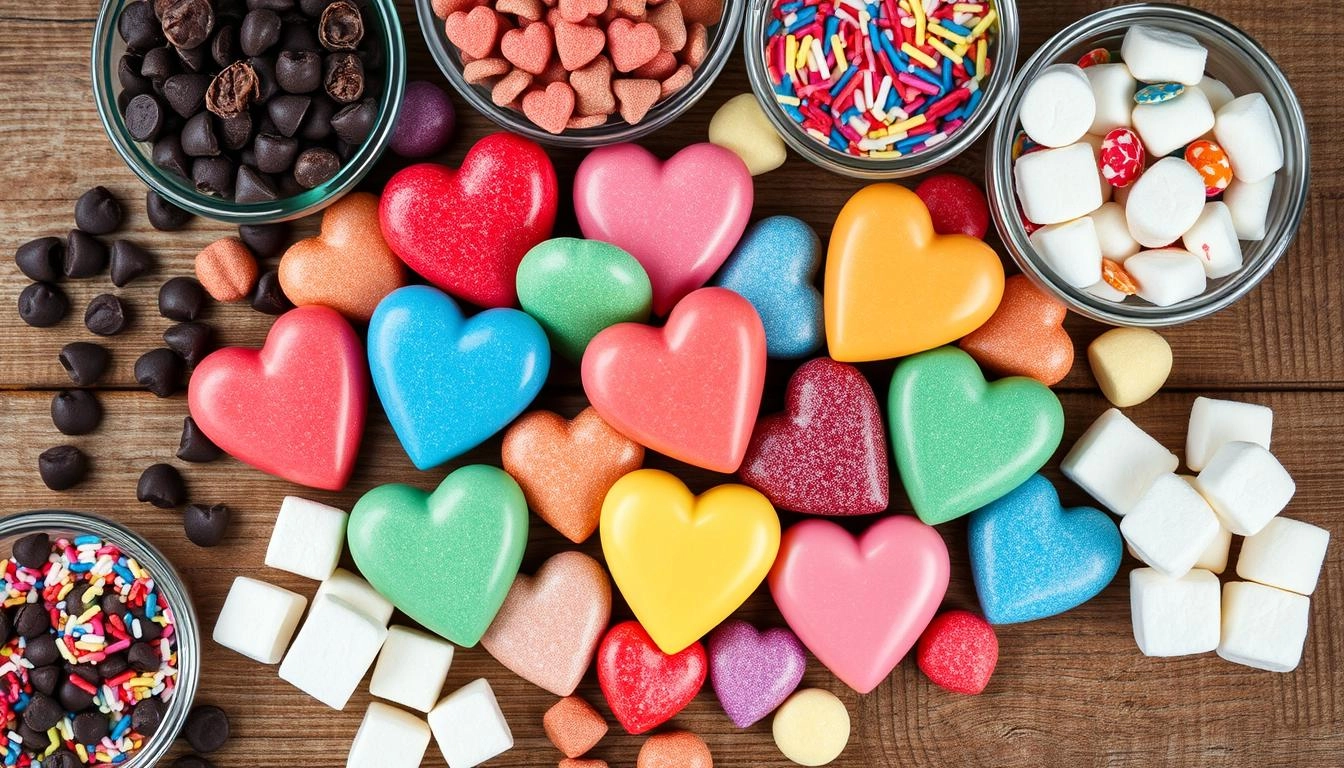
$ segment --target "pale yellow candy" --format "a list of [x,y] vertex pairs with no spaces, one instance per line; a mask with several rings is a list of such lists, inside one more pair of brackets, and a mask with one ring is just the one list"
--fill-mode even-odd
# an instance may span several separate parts
[[1171,371],[1173,358],[1170,347],[1164,338],[1152,330],[1139,328],[1116,328],[1102,334],[1088,347],[1088,356],[1093,374],[1103,393],[1115,406],[1123,408],[1139,404],[1153,396],[1166,381]]
[[773,736],[776,744],[785,757],[797,764],[805,766],[824,766],[835,760],[846,748],[850,735],[850,718],[843,702],[830,692],[820,689],[805,689],[794,694],[777,710],[773,722]]
[[732,97],[716,111],[709,124],[709,142],[731,150],[741,158],[753,176],[765,173],[781,166],[786,158],[785,144],[770,122],[753,94],[747,93]]

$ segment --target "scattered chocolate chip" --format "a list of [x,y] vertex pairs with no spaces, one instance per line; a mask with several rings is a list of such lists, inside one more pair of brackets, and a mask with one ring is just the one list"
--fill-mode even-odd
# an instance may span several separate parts
[[110,275],[113,285],[117,287],[123,287],[137,278],[146,274],[154,267],[154,257],[147,251],[129,240],[118,240],[113,243],[110,249]]
[[77,200],[75,208],[75,219],[78,229],[93,235],[109,234],[121,226],[123,219],[122,207],[111,191],[102,186],[95,186],[82,194]]
[[198,705],[190,711],[182,732],[191,747],[195,752],[209,753],[220,749],[227,741],[230,729],[228,717],[221,708],[211,705]]
[[215,768],[214,764],[210,761],[202,757],[195,755],[185,755],[177,758],[171,765],[171,768]]
[[113,678],[119,675],[129,669],[129,664],[125,653],[114,653],[106,656],[103,662],[99,663],[96,668],[100,676],[105,680]]
[[18,312],[21,319],[31,327],[48,327],[58,323],[68,314],[69,301],[64,292],[56,285],[46,282],[34,282],[23,289],[18,296]]
[[355,146],[361,145],[368,136],[372,129],[377,117],[377,108],[373,99],[364,99],[359,102],[345,106],[335,113],[331,120],[332,127],[337,136],[343,141]]
[[128,53],[122,56],[118,61],[117,74],[119,83],[122,87],[122,94],[128,94],[128,99],[142,93],[148,93],[152,91],[153,86],[149,79],[141,74],[143,60],[141,56]]
[[126,307],[116,295],[106,293],[95,296],[87,306],[84,317],[85,326],[91,332],[100,336],[113,336],[124,330],[128,322],[128,315]]
[[57,648],[54,636],[49,633],[43,633],[29,640],[24,652],[24,658],[36,666],[44,666],[52,664],[60,660],[61,656],[60,652]]
[[72,668],[66,679],[58,690],[58,698],[60,702],[67,710],[77,712],[89,708],[93,701],[93,695],[89,693],[83,688],[71,682],[71,677],[76,676],[90,684],[97,685],[98,680],[88,680],[88,675],[98,677],[95,671],[83,665],[77,665]]
[[293,174],[296,181],[306,189],[312,189],[324,183],[334,177],[341,167],[341,160],[335,153],[328,149],[320,147],[315,147],[304,151],[296,159]]
[[27,242],[17,248],[15,254],[15,261],[22,274],[35,281],[54,281],[60,278],[64,251],[64,245],[58,237],[42,237]]
[[275,127],[276,131],[285,137],[292,137],[298,130],[311,103],[311,99],[307,96],[292,94],[284,94],[271,99],[267,104],[267,113]]
[[243,113],[260,94],[258,75],[248,61],[237,61],[225,68],[215,76],[206,92],[206,105],[208,110],[214,114],[224,118],[234,117]]
[[124,111],[123,118],[129,135],[136,141],[155,141],[165,126],[165,116],[163,107],[156,96],[149,94],[140,94],[131,99]]
[[316,52],[309,50],[299,51],[287,50],[281,52],[276,60],[275,68],[277,84],[285,91],[292,94],[306,94],[321,88],[322,78],[322,59]]
[[38,456],[38,470],[43,483],[51,490],[62,491],[73,487],[82,481],[88,473],[89,463],[86,455],[76,447],[71,445],[62,445],[45,450]]
[[75,716],[72,725],[72,731],[76,741],[81,744],[96,744],[109,735],[109,723],[107,715],[94,711],[85,711]]
[[355,53],[339,52],[327,56],[324,63],[324,86],[327,94],[338,103],[345,104],[356,101],[362,97],[365,85],[365,76],[362,61]]
[[161,286],[158,297],[158,306],[161,315],[166,318],[179,321],[190,321],[198,318],[206,304],[206,291],[196,279],[184,276],[179,276],[170,279]]
[[274,11],[262,8],[250,11],[243,19],[240,28],[239,36],[241,47],[245,55],[253,57],[262,55],[279,41],[282,25],[282,18]]
[[205,93],[211,81],[209,76],[197,73],[186,73],[172,76],[164,82],[163,95],[172,110],[183,118],[187,118],[201,111],[204,107]]
[[152,226],[159,231],[177,231],[186,226],[194,216],[190,213],[167,200],[154,190],[149,189],[146,196],[146,206],[148,218]]
[[61,674],[60,668],[54,665],[35,668],[29,672],[29,681],[33,688],[49,696],[54,694],[60,682]]
[[289,222],[277,222],[266,224],[243,224],[238,227],[239,237],[248,248],[260,259],[280,257],[292,242],[292,228]]
[[142,473],[137,484],[136,497],[138,501],[145,502],[162,509],[170,509],[178,507],[185,501],[186,487],[182,476],[178,470],[171,465],[163,463],[156,463],[146,468]]
[[68,231],[67,244],[64,256],[63,272],[66,277],[75,278],[88,278],[99,274],[107,268],[109,255],[107,246],[101,241],[81,230],[76,229]]
[[106,370],[110,356],[106,348],[98,344],[90,342],[70,342],[59,351],[58,360],[70,377],[73,383],[79,386],[89,386],[96,382]]
[[253,167],[246,165],[239,166],[235,187],[235,201],[239,203],[252,203],[273,201],[277,199],[279,195],[272,181]]
[[91,391],[86,389],[61,390],[53,396],[50,408],[51,418],[57,430],[66,435],[83,435],[94,431],[100,423],[103,415],[103,410],[99,401]]
[[253,137],[253,122],[250,114],[246,112],[236,117],[218,119],[218,129],[217,134],[223,147],[230,150],[239,150],[244,148]]
[[163,332],[162,338],[167,347],[182,357],[187,364],[194,367],[214,349],[214,328],[203,322],[183,322],[171,326]]
[[310,20],[299,17],[290,17],[284,25],[278,47],[283,51],[300,51],[321,52],[321,46],[316,32]]
[[183,126],[180,135],[181,148],[188,155],[194,157],[213,157],[220,154],[220,148],[218,139],[215,134],[213,117],[208,111],[202,111],[189,118]]
[[334,0],[299,0],[299,7],[302,13],[312,18],[319,18],[327,6],[336,1]]
[[180,60],[168,46],[162,46],[148,51],[142,59],[141,68],[141,75],[152,82],[154,89],[161,89],[167,79],[178,72]]
[[49,615],[42,605],[35,603],[25,603],[19,607],[14,617],[14,629],[20,637],[30,640],[40,635],[48,633],[51,627]]
[[[216,504],[208,506],[198,504],[190,504],[186,509],[184,516],[184,528],[187,538],[194,543],[203,547],[214,547],[222,541],[230,520],[230,511],[225,504]],[[154,654],[154,659],[157,669],[158,655]]]
[[171,43],[180,49],[192,49],[207,42],[215,24],[214,10],[210,0],[176,0],[167,5],[160,14],[160,19],[164,36]]
[[137,383],[159,397],[169,397],[178,391],[184,371],[182,358],[168,348],[156,348],[145,353],[136,360],[133,370]]
[[192,179],[197,190],[204,194],[227,199],[232,197],[235,171],[233,162],[226,157],[200,157],[192,162]]
[[51,554],[51,544],[49,535],[44,532],[36,532],[19,538],[14,541],[11,548],[11,555],[18,564],[26,568],[35,569],[40,568],[47,563]]
[[118,33],[132,53],[143,53],[164,43],[161,25],[155,16],[151,5],[143,0],[138,0],[125,6],[117,19]]
[[[8,643],[12,633],[13,628],[8,614],[0,609],[0,644],[4,644]],[[38,670],[34,670],[30,672],[30,681],[33,672]],[[36,688],[36,683],[33,684]]]
[[161,660],[159,653],[153,646],[145,642],[136,642],[131,645],[127,654],[127,660],[130,667],[139,672],[154,672],[160,668]]
[[126,611],[126,606],[116,594],[104,594],[98,601],[103,613],[110,614],[124,615]]
[[161,699],[152,697],[140,701],[134,707],[131,714],[132,720],[132,729],[148,737],[154,735],[161,725],[165,712],[165,706]]
[[173,133],[161,137],[154,143],[151,155],[152,162],[158,167],[177,175],[184,179],[191,179],[191,158],[182,147],[180,135]]
[[347,0],[337,0],[325,8],[321,15],[318,27],[319,40],[326,49],[334,51],[351,51],[356,49],[364,35],[363,21],[358,8]]
[[65,712],[58,703],[49,696],[39,693],[34,693],[23,712],[23,721],[29,727],[35,730],[44,732],[55,726],[64,716]]
[[280,315],[292,308],[292,304],[285,295],[282,288],[277,270],[268,270],[260,276],[251,298],[251,306],[257,311],[271,315]]
[[195,463],[204,463],[214,461],[223,455],[222,450],[202,432],[192,417],[184,417],[184,421],[179,448],[175,456],[182,460]]
[[249,10],[264,9],[271,10],[283,14],[293,10],[295,6],[295,0],[247,0],[246,6]]

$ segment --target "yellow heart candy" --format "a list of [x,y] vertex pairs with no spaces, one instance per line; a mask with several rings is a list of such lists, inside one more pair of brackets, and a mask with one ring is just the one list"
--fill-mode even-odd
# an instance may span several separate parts
[[824,290],[824,316],[830,356],[838,361],[857,362],[901,357],[941,346],[970,333],[988,320],[998,306],[1004,287],[1004,271],[996,252],[980,240],[964,235],[939,235],[934,232],[928,210],[917,195],[899,184],[873,184],[857,192],[843,207],[834,226],[827,257]]
[[728,484],[713,487],[697,498],[677,477],[663,471],[646,469],[629,473],[616,482],[606,496],[601,513],[600,534],[605,559],[618,588],[643,626],[664,653],[676,654],[697,641],[739,608],[761,583],[773,565],[780,543],[780,522],[773,506],[761,493],[744,485]]

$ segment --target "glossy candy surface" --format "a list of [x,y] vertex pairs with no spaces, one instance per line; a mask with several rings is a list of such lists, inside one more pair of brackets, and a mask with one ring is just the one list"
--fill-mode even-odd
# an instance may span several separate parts
[[998,639],[991,625],[978,615],[964,610],[950,610],[935,617],[920,638],[917,651],[918,666],[932,682],[949,691],[971,695],[981,693],[988,684],[998,661]]
[[967,177],[953,173],[941,173],[926,177],[914,190],[929,210],[934,230],[939,234],[962,234],[983,240],[988,230],[990,217],[986,196],[981,186]]
[[760,316],[765,328],[768,357],[785,359],[805,357],[815,353],[824,344],[824,326],[821,294],[813,284],[822,259],[821,243],[815,231],[803,221],[789,216],[772,216],[755,223],[747,230],[714,280],[712,284],[732,290],[750,301]]
[[354,192],[334,203],[323,212],[321,232],[316,236],[301,240],[290,247],[279,261],[279,278],[283,292],[290,301],[299,306],[314,304],[331,307],[352,320],[367,321],[382,298],[406,283],[405,267],[384,241],[379,222],[379,200],[370,193]]
[[703,686],[707,672],[707,659],[704,647],[697,643],[674,655],[662,653],[638,622],[626,621],[612,627],[601,641],[596,660],[599,684],[614,716],[631,735],[642,734],[669,720],[686,707]]
[[982,368],[998,376],[1027,376],[1050,387],[1063,379],[1071,369],[1074,361],[1074,345],[1063,325],[1067,312],[1065,305],[1039,289],[1024,275],[1015,275],[1007,279],[1003,297],[997,310],[986,323],[960,340],[958,346],[973,357]]

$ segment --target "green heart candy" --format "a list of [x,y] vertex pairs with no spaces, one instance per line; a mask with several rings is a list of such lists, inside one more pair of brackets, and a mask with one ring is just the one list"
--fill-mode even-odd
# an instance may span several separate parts
[[432,494],[407,485],[391,484],[373,488],[358,501],[351,513],[347,530],[349,548],[360,571],[374,588],[414,620],[460,646],[474,647],[496,616],[518,572],[528,537],[528,507],[519,485],[504,470],[484,465],[469,465],[450,473]]
[[517,271],[516,285],[521,307],[545,329],[555,350],[571,361],[578,363],[592,338],[607,327],[623,322],[644,322],[649,318],[652,299],[651,283],[644,269],[636,259],[621,248],[601,241],[572,238],[554,238],[538,244],[524,256]]
[[1064,423],[1063,409],[1055,393],[1038,381],[1024,377],[1008,377],[989,384],[972,357],[955,347],[943,347],[904,358],[895,369],[888,397],[888,419],[897,467],[902,481],[918,517],[931,526],[961,517],[1003,496],[1027,480],[1049,460],[1061,441]]

